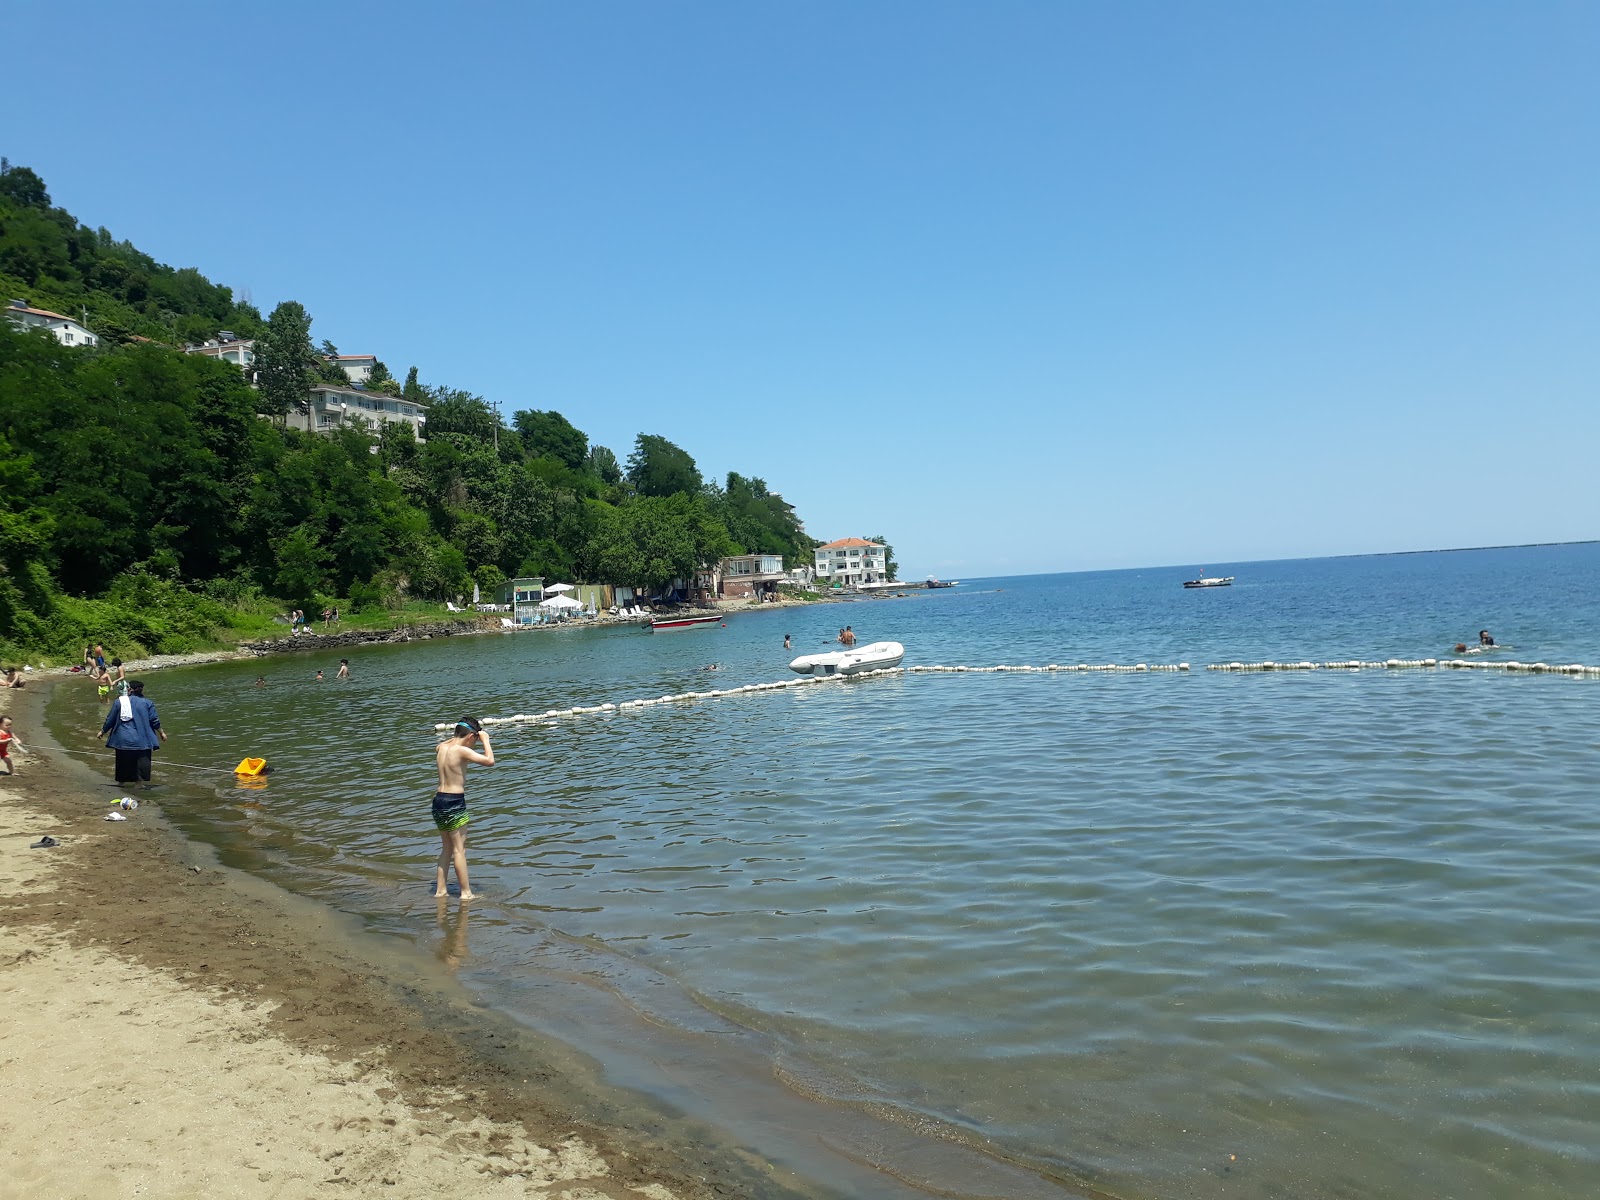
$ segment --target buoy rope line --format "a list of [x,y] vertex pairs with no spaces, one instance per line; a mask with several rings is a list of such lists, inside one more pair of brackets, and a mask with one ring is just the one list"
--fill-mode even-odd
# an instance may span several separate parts
[[[1116,664],[956,666],[930,665],[879,668],[848,675],[812,676],[703,691],[693,691],[593,705],[552,709],[539,713],[480,718],[484,726],[543,724],[577,717],[663,705],[688,703],[901,674],[960,673],[1189,673],[1191,664],[1139,664],[1129,665]],[[1469,662],[1433,659],[1415,660],[1392,659],[1384,661],[1216,663],[1206,665],[1209,671],[1250,672],[1383,669],[1440,669],[1469,668],[1600,677],[1600,666]],[[442,732],[454,729],[453,722],[435,723],[434,730]]]

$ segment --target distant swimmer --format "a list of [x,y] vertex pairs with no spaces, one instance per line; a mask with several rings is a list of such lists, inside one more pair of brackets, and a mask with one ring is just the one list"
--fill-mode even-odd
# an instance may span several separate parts
[[[465,848],[466,826],[470,819],[465,798],[465,769],[469,762],[492,767],[495,761],[489,738],[476,718],[466,718],[457,722],[450,737],[439,744],[436,753],[438,772],[438,789],[432,803],[432,815],[441,837],[441,849],[437,864],[435,898],[447,897],[448,870],[453,865],[460,888],[460,898],[465,901],[475,898],[469,884]],[[481,745],[481,751],[473,748],[474,741]]]
[[700,667],[699,670],[705,672],[720,670],[721,664],[717,663],[712,663]]
[[843,644],[847,646],[853,646],[856,642],[856,636],[853,632],[852,627],[847,625],[843,631],[840,639]]
[[783,648],[787,650],[792,648],[792,644],[791,635],[786,633],[784,639]]
[[314,680],[318,682],[324,681],[324,674],[322,670],[318,669],[315,674]]
[[1467,646],[1463,643],[1457,643],[1453,648],[1454,652],[1458,654],[1463,654],[1467,652]]
[[266,686],[266,681],[264,676],[258,675],[254,685],[257,688],[262,688]]
[[1493,638],[1487,630],[1480,630],[1478,637],[1480,646],[1487,647],[1494,647],[1496,644]]
[[340,666],[335,678],[342,679],[349,679],[350,673],[348,659],[340,658]]

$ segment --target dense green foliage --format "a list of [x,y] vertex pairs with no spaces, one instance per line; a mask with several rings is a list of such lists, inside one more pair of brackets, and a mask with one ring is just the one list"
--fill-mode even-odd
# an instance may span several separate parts
[[[192,649],[240,613],[277,603],[314,612],[329,601],[354,610],[398,607],[408,600],[454,598],[520,573],[666,590],[729,552],[781,552],[789,563],[809,561],[812,546],[792,508],[761,480],[730,473],[724,488],[704,481],[691,455],[662,436],[639,434],[624,473],[615,456],[554,410],[519,410],[508,427],[485,399],[462,389],[421,384],[413,367],[401,387],[382,369],[373,390],[399,391],[428,405],[425,442],[405,424],[312,435],[284,428],[280,421],[328,371],[331,342],[313,350],[310,315],[296,302],[280,303],[268,321],[243,320],[227,289],[154,263],[125,245],[91,236],[49,201],[42,182],[23,167],[0,171],[0,267],[39,289],[17,293],[42,308],[70,288],[95,319],[132,293],[100,290],[105,262],[135,263],[146,280],[141,325],[199,341],[223,327],[257,337],[256,388],[235,365],[157,344],[108,337],[99,348],[62,347],[47,333],[0,324],[0,650],[72,657],[88,641],[167,652]],[[159,282],[190,277],[187,292]]]
[[0,159],[0,304],[13,298],[29,299],[34,306],[79,318],[86,312],[88,326],[113,343],[137,335],[175,345],[201,341],[225,329],[247,338],[260,334],[263,324],[259,311],[235,298],[231,289],[211,283],[194,268],[177,269],[158,263],[104,228],[90,229],[61,208],[52,206],[45,185],[34,172]]

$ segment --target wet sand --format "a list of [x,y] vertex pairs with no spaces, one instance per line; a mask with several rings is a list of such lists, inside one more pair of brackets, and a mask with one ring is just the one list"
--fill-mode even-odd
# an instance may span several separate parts
[[[818,1193],[696,1123],[606,1092],[585,1059],[473,1004],[447,974],[356,930],[353,921],[214,862],[206,848],[185,842],[160,819],[158,798],[119,823],[103,821],[113,789],[51,746],[41,724],[47,685],[0,694],[28,748],[14,777],[0,777],[0,1000],[8,1019],[0,1029],[0,1195],[96,1198],[112,1194],[302,1196],[327,1186],[348,1185],[352,1194],[650,1198],[811,1196]],[[29,849],[45,833],[59,840],[55,848]]]

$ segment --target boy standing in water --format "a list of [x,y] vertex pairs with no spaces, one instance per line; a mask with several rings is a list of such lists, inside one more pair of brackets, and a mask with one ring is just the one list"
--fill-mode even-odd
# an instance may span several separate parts
[[[465,766],[470,763],[493,765],[495,760],[489,738],[476,718],[466,718],[456,723],[452,735],[440,744],[436,752],[439,789],[433,800],[432,815],[441,837],[441,850],[437,863],[435,897],[447,897],[447,876],[449,867],[453,863],[463,901],[475,898],[469,884],[465,850],[465,827],[470,819],[465,800]],[[482,745],[481,752],[472,748],[475,741]]]

